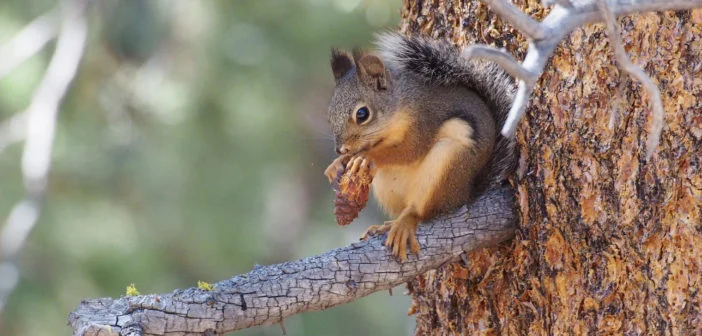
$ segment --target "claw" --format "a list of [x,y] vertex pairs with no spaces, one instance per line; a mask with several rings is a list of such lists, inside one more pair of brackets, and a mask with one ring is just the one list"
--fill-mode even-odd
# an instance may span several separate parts
[[413,233],[411,233],[409,238],[410,246],[410,251],[414,254],[418,256],[419,254],[420,248],[419,243],[416,237],[416,235],[413,231]]
[[376,168],[372,161],[369,160],[371,159],[363,158],[363,159],[359,167],[359,171],[364,171],[368,173],[366,174],[372,177],[374,177],[375,176]]
[[367,167],[370,173],[369,175],[372,177],[374,177],[376,172],[376,168],[375,164],[371,161],[369,161]]
[[409,249],[411,253],[418,255],[420,248],[416,235],[416,226],[395,220],[390,226],[387,238],[384,245],[390,249],[395,257],[401,262],[407,260],[407,248],[409,242]]
[[366,158],[362,158],[362,159],[359,166],[359,171],[363,171],[368,169],[368,163],[369,163],[367,159]]
[[366,229],[366,230],[362,235],[360,239],[361,240],[366,240],[371,237],[374,236],[383,234],[389,231],[390,229],[390,225],[386,223],[387,224],[376,225],[372,225]]
[[349,169],[352,174],[356,174],[358,171],[361,164],[363,160],[363,157],[357,156],[358,157],[354,157],[350,163],[350,167]]
[[325,169],[324,174],[328,179],[331,184],[338,175],[340,171],[343,171],[350,157],[347,155],[342,155],[333,160],[331,164]]

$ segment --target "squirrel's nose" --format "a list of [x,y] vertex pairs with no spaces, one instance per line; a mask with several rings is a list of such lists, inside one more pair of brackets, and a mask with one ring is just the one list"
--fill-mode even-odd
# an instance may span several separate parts
[[337,154],[346,154],[349,150],[347,146],[343,145],[340,147],[336,147],[336,150]]

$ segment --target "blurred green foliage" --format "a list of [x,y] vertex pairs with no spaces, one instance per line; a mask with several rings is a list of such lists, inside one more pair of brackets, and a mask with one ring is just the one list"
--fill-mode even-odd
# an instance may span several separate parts
[[[327,63],[330,46],[368,46],[374,31],[394,28],[399,18],[400,0],[298,0],[178,1],[125,0],[96,2],[90,11],[90,38],[77,78],[61,108],[47,204],[41,220],[30,237],[20,259],[21,281],[0,318],[0,335],[69,335],[66,319],[82,298],[122,295],[131,282],[143,293],[158,293],[197,285],[197,280],[215,282],[250,270],[254,264],[270,264],[312,255],[355,241],[366,226],[384,219],[375,211],[367,210],[352,228],[338,228],[332,214],[332,192],[321,172],[334,155],[324,112],[334,82]],[[284,322],[289,335],[405,335],[413,330],[413,319],[407,317],[408,297],[381,293],[348,305],[292,317]],[[53,44],[0,80],[0,122],[25,109],[54,49]],[[4,0],[0,5],[0,46],[30,21],[57,6],[54,0]],[[21,143],[12,145],[0,154],[0,218],[4,219],[15,202],[23,196],[20,167]],[[281,335],[278,325],[241,331],[240,335]]]

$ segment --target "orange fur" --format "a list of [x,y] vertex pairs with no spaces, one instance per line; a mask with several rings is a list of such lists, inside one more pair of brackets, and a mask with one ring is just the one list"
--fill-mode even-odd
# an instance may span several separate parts
[[437,139],[429,152],[424,158],[421,164],[415,172],[410,184],[411,188],[407,196],[407,205],[414,207],[417,216],[421,219],[425,219],[434,212],[438,202],[443,202],[444,198],[437,194],[445,177],[450,171],[461,153],[472,148],[474,143],[471,137],[473,132],[472,128],[464,121],[459,119],[451,119],[442,125],[437,135]]
[[408,144],[406,139],[418,136],[412,132],[414,118],[409,111],[397,111],[389,121],[384,123],[384,128],[370,139],[369,137],[364,137],[366,141],[370,141],[375,146],[363,154],[368,157],[378,166],[383,166],[395,164],[405,164],[416,160],[413,150]]
[[415,178],[419,165],[419,161],[409,165],[400,165],[378,166],[372,185],[373,191],[376,198],[384,210],[391,216],[398,216],[407,205],[407,198],[408,190],[413,187],[410,182]]
[[451,119],[443,124],[437,133],[434,143],[424,157],[416,160],[409,164],[399,165],[387,165],[377,164],[377,171],[372,184],[375,196],[385,211],[392,216],[399,216],[390,225],[386,245],[393,247],[393,252],[401,258],[405,258],[408,240],[413,252],[418,252],[418,244],[414,235],[419,221],[427,219],[436,212],[438,208],[444,205],[446,197],[450,197],[452,192],[443,193],[442,185],[447,175],[450,174],[455,162],[472,149],[475,143],[472,139],[473,130],[465,121],[458,119]]
[[436,189],[440,187],[442,178],[450,171],[453,161],[461,151],[468,150],[474,146],[474,142],[471,137],[473,132],[472,128],[464,121],[459,119],[451,119],[442,125],[430,150],[423,158],[415,160],[409,164],[397,165],[393,164],[383,165],[383,160],[377,160],[375,153],[371,158],[376,165],[377,171],[372,184],[376,198],[389,215],[398,216],[408,205],[413,205],[422,219],[431,212],[432,199],[435,195]]

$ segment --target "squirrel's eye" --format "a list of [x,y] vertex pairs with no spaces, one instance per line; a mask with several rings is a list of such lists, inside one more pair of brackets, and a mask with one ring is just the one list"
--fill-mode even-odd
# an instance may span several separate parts
[[355,115],[356,122],[357,124],[361,124],[368,120],[370,116],[370,112],[367,107],[360,107],[356,112],[356,117]]

